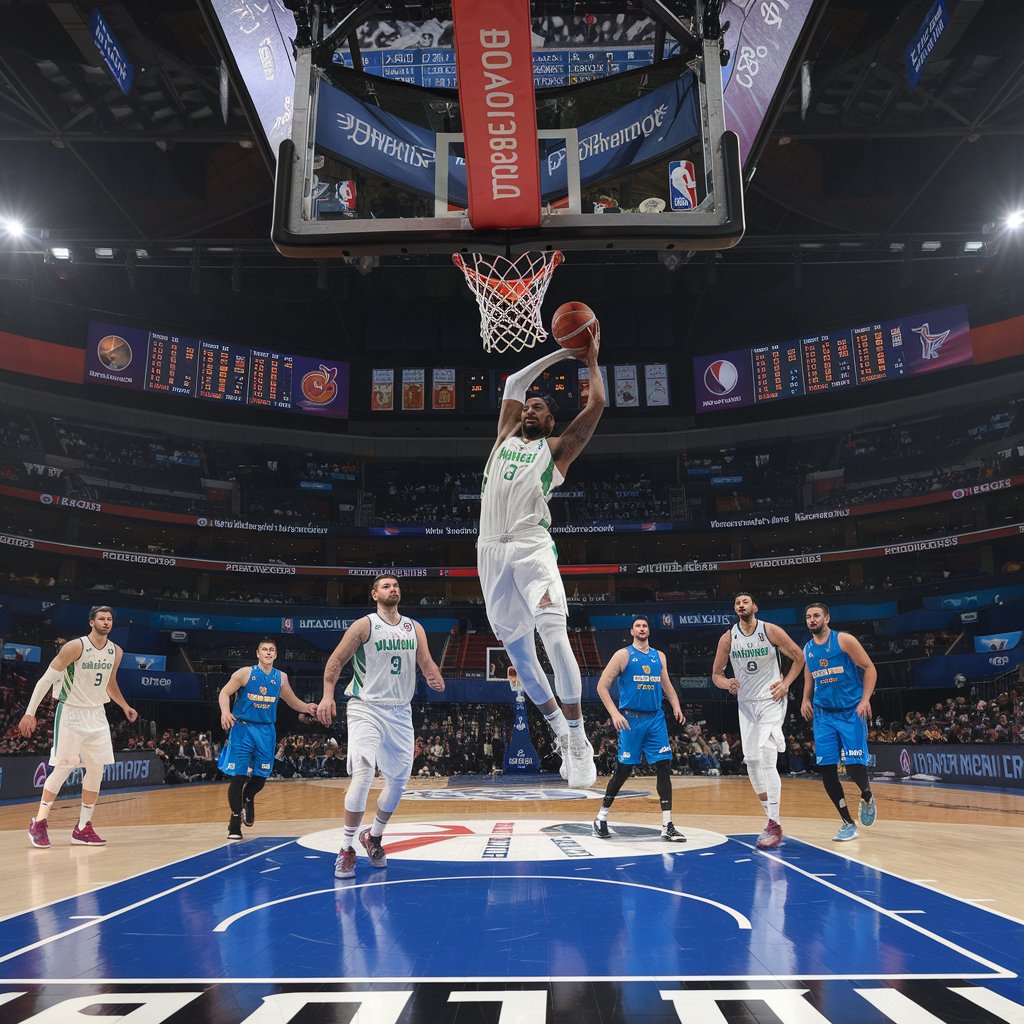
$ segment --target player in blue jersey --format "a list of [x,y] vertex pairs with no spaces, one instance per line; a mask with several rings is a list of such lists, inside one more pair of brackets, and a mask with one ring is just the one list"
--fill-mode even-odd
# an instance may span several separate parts
[[814,601],[805,607],[805,620],[812,637],[805,645],[804,690],[801,710],[804,718],[813,723],[816,760],[825,789],[840,814],[842,825],[833,838],[841,842],[857,838],[857,829],[846,802],[842,785],[838,777],[838,764],[842,754],[848,776],[860,788],[859,820],[866,827],[874,824],[877,814],[868,776],[867,724],[871,714],[870,700],[877,681],[877,670],[859,641],[850,634],[831,630],[828,605]]
[[[633,643],[615,653],[602,673],[598,685],[598,695],[608,711],[613,725],[618,731],[618,765],[606,789],[598,815],[593,824],[594,836],[608,839],[611,834],[607,821],[610,808],[621,787],[644,756],[657,772],[656,785],[662,812],[662,839],[672,842],[685,842],[685,836],[676,829],[672,821],[672,791],[670,769],[672,755],[662,700],[667,698],[677,723],[684,724],[685,718],[669,676],[665,655],[649,646],[650,626],[646,617],[638,616],[633,621],[630,631]],[[617,708],[611,697],[610,686],[618,678],[619,701]]]
[[[242,839],[241,825],[252,826],[255,820],[254,798],[272,772],[276,742],[276,723],[278,704],[281,699],[295,710],[315,716],[318,705],[301,701],[291,688],[286,673],[274,668],[277,652],[276,643],[265,638],[256,646],[257,664],[236,670],[219,692],[221,723],[228,735],[218,761],[219,769],[232,779],[228,789],[230,816],[227,838],[233,840]],[[237,693],[234,706],[230,707],[230,697]]]

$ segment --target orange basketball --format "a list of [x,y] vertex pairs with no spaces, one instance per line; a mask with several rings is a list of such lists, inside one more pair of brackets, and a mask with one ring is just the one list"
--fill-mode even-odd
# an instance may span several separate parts
[[583,302],[573,301],[562,304],[557,308],[552,318],[551,327],[552,334],[557,344],[568,351],[579,354],[584,352],[590,345],[593,327],[597,321],[593,310]]
[[100,340],[97,346],[97,355],[101,363],[108,369],[115,372],[125,369],[132,361],[132,349],[125,339],[116,335],[109,335]]

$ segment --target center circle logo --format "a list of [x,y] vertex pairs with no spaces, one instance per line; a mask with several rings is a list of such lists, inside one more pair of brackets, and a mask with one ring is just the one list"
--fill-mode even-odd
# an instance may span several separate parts
[[[609,822],[612,835],[608,840],[593,836],[591,822],[562,822],[540,819],[501,820],[500,819],[455,821],[398,821],[389,826],[384,836],[384,847],[389,860],[407,860],[460,863],[572,861],[662,855],[668,853],[689,853],[715,847],[728,842],[725,836],[704,829],[684,828],[687,843],[682,847],[672,846],[661,839],[660,827]],[[300,837],[298,844],[307,848],[331,854],[337,853],[343,834],[341,827]]]
[[730,394],[738,384],[738,372],[736,366],[728,360],[721,359],[713,362],[706,369],[704,373],[704,384],[707,390],[713,394],[723,396]]

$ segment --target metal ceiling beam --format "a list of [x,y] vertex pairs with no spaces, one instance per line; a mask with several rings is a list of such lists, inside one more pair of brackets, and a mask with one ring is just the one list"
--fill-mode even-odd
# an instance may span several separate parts
[[135,131],[125,130],[114,132],[88,131],[65,131],[56,127],[51,129],[18,131],[0,129],[0,142],[22,143],[36,143],[47,142],[59,147],[82,143],[99,143],[122,144],[126,143],[153,144],[160,142],[172,142],[176,145],[213,145],[249,143],[252,148],[256,145],[250,132],[243,131],[180,129],[165,131],[151,129]]

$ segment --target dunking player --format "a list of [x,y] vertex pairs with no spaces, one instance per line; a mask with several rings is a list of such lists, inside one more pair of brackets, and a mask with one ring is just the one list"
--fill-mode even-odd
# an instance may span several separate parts
[[[221,725],[229,733],[217,763],[221,771],[232,778],[228,788],[230,815],[227,838],[234,841],[242,838],[241,824],[251,827],[255,821],[254,798],[264,787],[273,767],[276,739],[276,722],[279,699],[301,713],[316,714],[317,705],[302,701],[291,688],[287,674],[274,667],[277,654],[276,644],[270,639],[260,640],[256,650],[257,664],[235,670],[220,692],[218,699],[221,712]],[[229,705],[230,697],[241,690],[232,709]]]
[[[481,514],[477,557],[481,585],[490,626],[507,651],[525,691],[550,725],[563,759],[563,774],[573,788],[588,788],[596,779],[593,749],[584,733],[581,704],[582,690],[581,672],[570,647],[567,629],[567,600],[557,564],[557,553],[549,532],[548,493],[563,482],[568,468],[592,436],[605,407],[605,386],[597,361],[600,337],[599,326],[595,323],[590,346],[581,357],[589,367],[590,388],[586,406],[558,438],[551,436],[558,407],[549,395],[526,396],[529,386],[540,373],[571,354],[561,348],[507,377],[495,442],[485,467],[481,492]],[[540,635],[552,667],[560,709],[536,653],[534,630]]]
[[376,611],[356,621],[346,632],[324,668],[323,697],[315,712],[322,725],[330,726],[336,715],[335,688],[343,666],[353,659],[353,678],[345,692],[349,699],[346,708],[348,732],[348,769],[351,779],[345,798],[343,838],[335,866],[335,877],[348,878],[355,876],[356,855],[353,842],[364,814],[376,767],[386,779],[371,827],[360,831],[359,840],[375,869],[386,867],[386,853],[382,844],[383,830],[398,805],[412,769],[415,741],[411,712],[418,665],[431,689],[443,692],[445,685],[439,669],[431,656],[422,625],[398,612],[401,593],[398,578],[382,573],[371,584],[370,599],[376,602]]
[[[717,649],[712,674],[714,685],[737,695],[742,750],[751,784],[767,816],[767,823],[755,844],[761,848],[777,847],[784,837],[780,825],[781,779],[777,766],[778,754],[786,749],[782,728],[786,715],[788,690],[803,672],[804,653],[781,627],[756,619],[758,607],[750,593],[740,592],[734,597],[734,610],[739,620],[733,628],[721,636]],[[793,661],[789,671],[782,676],[780,654]],[[731,659],[735,678],[729,679],[723,672]]]
[[90,633],[65,643],[37,683],[18,728],[22,736],[29,737],[37,727],[35,713],[47,691],[51,690],[57,704],[54,722],[54,738],[49,763],[55,767],[45,784],[36,817],[31,820],[28,832],[31,843],[36,847],[49,848],[48,815],[61,787],[73,770],[84,765],[81,810],[78,825],[72,830],[71,843],[75,845],[104,845],[106,841],[95,832],[91,821],[99,793],[104,765],[115,762],[104,706],[111,699],[120,706],[129,722],[134,722],[138,715],[121,694],[115,677],[124,652],[108,638],[113,626],[113,610],[108,606],[94,606],[89,613]]
[[848,776],[860,789],[859,820],[866,828],[874,824],[878,813],[868,777],[867,721],[871,713],[870,702],[877,680],[877,670],[859,641],[849,633],[831,630],[829,608],[823,602],[813,602],[805,607],[805,620],[812,637],[805,645],[804,692],[801,710],[804,718],[813,722],[816,761],[827,793],[839,812],[842,824],[833,839],[841,842],[856,839],[858,834],[846,802],[837,767],[842,753]]
[[[672,755],[662,703],[663,697],[668,700],[676,721],[684,725],[685,719],[670,679],[664,654],[649,646],[650,626],[646,617],[637,616],[631,626],[632,644],[616,652],[605,668],[598,683],[598,694],[610,715],[612,723],[618,731],[618,765],[609,782],[597,817],[593,823],[593,833],[599,838],[609,838],[611,834],[607,822],[608,814],[616,795],[644,756],[657,773],[656,785],[662,812],[662,839],[672,842],[685,842],[685,836],[676,829],[671,819],[672,793],[670,770]],[[619,682],[618,709],[610,697],[610,686],[617,677]]]

